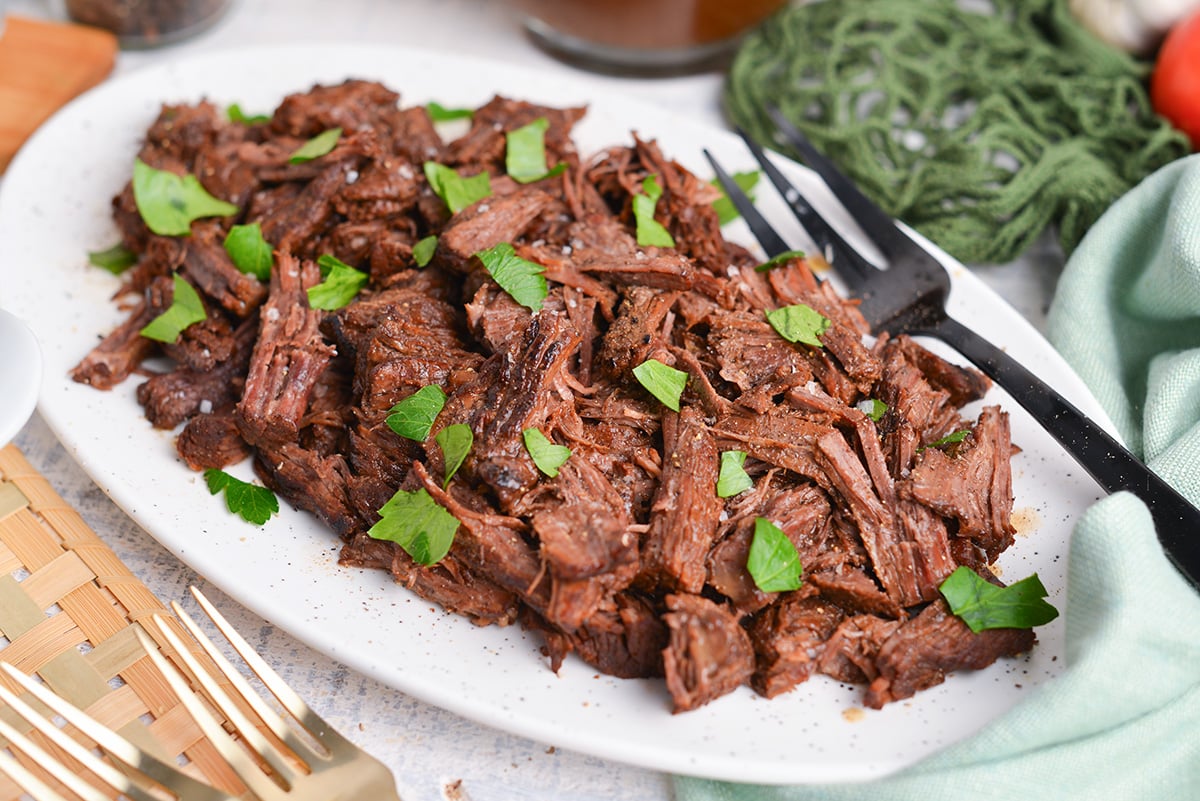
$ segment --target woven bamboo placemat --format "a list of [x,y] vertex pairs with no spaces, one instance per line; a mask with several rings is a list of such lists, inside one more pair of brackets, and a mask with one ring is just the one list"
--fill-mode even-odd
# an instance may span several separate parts
[[[191,641],[175,618],[12,444],[0,449],[0,658],[29,674],[37,674],[54,691],[145,750],[236,796],[246,789],[208,741],[139,645],[134,629],[151,614],[163,615],[187,643]],[[0,801],[17,801],[22,791],[0,775]],[[25,733],[31,730],[5,706],[0,716]],[[29,736],[70,764],[72,760],[35,732]],[[18,689],[2,673],[0,679],[12,692]],[[36,707],[45,708],[25,693],[17,693]],[[163,652],[170,656],[171,648],[160,642]],[[154,638],[153,625],[142,629]],[[16,755],[28,768],[38,768]],[[204,659],[198,645],[192,649]]]

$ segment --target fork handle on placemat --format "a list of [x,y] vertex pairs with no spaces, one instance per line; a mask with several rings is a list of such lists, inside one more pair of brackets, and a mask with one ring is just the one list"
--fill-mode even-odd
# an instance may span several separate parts
[[1168,557],[1193,586],[1200,588],[1200,511],[1178,492],[1065,398],[1000,349],[956,320],[943,318],[918,332],[935,337],[954,348],[1002,387],[1109,493],[1128,491],[1143,501],[1149,509],[1160,541]]

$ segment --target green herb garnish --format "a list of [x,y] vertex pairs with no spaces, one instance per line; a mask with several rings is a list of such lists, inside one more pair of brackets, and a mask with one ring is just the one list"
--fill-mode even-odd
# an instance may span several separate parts
[[291,154],[289,162],[293,164],[304,163],[325,155],[333,150],[342,134],[342,128],[336,127],[322,132],[307,141]]
[[444,201],[451,212],[456,213],[482,199],[491,195],[490,177],[485,170],[473,176],[465,178],[461,176],[453,169],[435,162],[430,161],[423,164],[424,173],[433,191]]
[[431,235],[425,237],[414,244],[412,250],[412,254],[415,264],[419,267],[424,267],[428,265],[434,255],[439,238],[435,235]]
[[953,432],[925,446],[921,446],[918,450],[923,450],[927,448],[940,448],[950,444],[958,443],[964,441],[972,432],[968,429],[961,429]]
[[680,410],[680,399],[687,382],[688,374],[667,365],[655,359],[649,359],[633,369],[633,373],[642,386],[667,407],[677,412]]
[[733,450],[720,453],[720,466],[716,489],[717,495],[722,498],[731,497],[737,495],[753,486],[753,481],[743,468],[747,456],[747,452]]
[[307,296],[311,308],[332,311],[346,306],[368,282],[369,275],[350,266],[331,255],[325,254],[318,257],[318,264],[324,277],[322,282],[307,289]]
[[572,452],[569,447],[556,444],[551,441],[539,430],[535,428],[527,428],[522,431],[525,446],[535,465],[541,472],[552,478],[558,476],[558,470],[571,456]]
[[539,311],[548,293],[548,285],[543,274],[544,266],[522,258],[516,255],[512,245],[506,242],[502,242],[490,248],[475,254],[498,285],[502,288],[517,302],[535,312]]
[[439,431],[435,438],[442,451],[445,465],[445,476],[443,484],[443,488],[447,487],[452,477],[457,471],[469,453],[473,444],[473,434],[469,425],[463,424],[453,424]]
[[428,437],[434,421],[445,405],[447,396],[440,386],[432,384],[423,387],[411,395],[395,404],[389,411],[386,423],[397,435],[419,442],[424,442]]
[[261,281],[269,281],[273,262],[273,248],[263,237],[260,223],[256,222],[248,225],[236,225],[231,227],[224,241],[224,247],[234,264],[241,272],[252,275]]
[[432,565],[441,560],[450,549],[460,522],[453,515],[434,500],[427,490],[422,488],[411,492],[399,491],[379,510],[380,518],[367,532],[372,538],[396,542],[417,562],[424,565]]
[[88,259],[91,264],[102,268],[115,275],[120,274],[137,262],[137,255],[122,244],[118,243],[103,251],[88,252]]
[[273,515],[279,512],[279,503],[273,492],[265,487],[245,482],[221,470],[215,469],[206,469],[204,475],[210,493],[215,495],[223,491],[228,510],[249,522],[262,525]]
[[[714,178],[710,183],[721,190],[722,196],[711,204],[717,214],[720,225],[724,225],[739,217],[740,213],[729,197],[718,179]],[[752,201],[754,200],[753,190],[757,184],[762,174],[758,171],[738,172],[731,176],[735,184],[746,193],[747,197]]]
[[655,175],[649,175],[642,182],[643,194],[633,195],[632,206],[636,224],[636,238],[638,246],[674,247],[675,241],[667,229],[655,219],[654,214],[657,203],[663,192]]
[[545,133],[549,126],[548,118],[540,117],[526,125],[506,133],[506,171],[509,176],[520,183],[529,183],[559,174],[566,169],[566,164],[561,162],[548,170],[546,166]]
[[175,273],[172,305],[141,329],[140,334],[147,338],[166,343],[174,343],[185,329],[195,323],[205,320],[207,316],[202,300],[191,284],[179,275]]
[[465,118],[469,118],[473,116],[474,110],[467,108],[447,108],[436,102],[431,102],[426,105],[426,110],[430,118],[434,122],[447,122]]
[[884,402],[875,398],[869,398],[860,402],[857,406],[863,412],[874,422],[878,423],[888,409],[888,405]]
[[234,103],[227,106],[227,116],[230,121],[236,123],[240,123],[249,125],[269,122],[271,118],[269,115],[247,115],[241,108],[239,104]]
[[961,619],[976,633],[991,628],[1030,628],[1048,623],[1058,616],[1058,610],[1044,599],[1048,594],[1036,573],[1006,587],[995,586],[966,566],[960,566],[943,581],[939,588],[952,613]]
[[830,320],[805,304],[798,304],[767,311],[766,318],[771,325],[784,339],[794,343],[798,342],[819,347],[823,346],[818,337],[827,331],[831,324]]
[[746,567],[758,588],[764,592],[775,592],[799,589],[803,571],[796,548],[779,527],[767,519],[759,517],[755,519],[755,528],[748,555]]
[[771,258],[767,261],[755,267],[755,271],[760,273],[767,272],[776,267],[798,258],[804,258],[806,255],[804,251],[796,250],[788,250]]
[[180,176],[168,171],[156,169],[137,159],[134,166],[132,184],[136,206],[147,227],[156,234],[167,236],[182,236],[190,234],[191,221],[205,217],[234,215],[239,211],[236,205],[214,198],[193,175]]

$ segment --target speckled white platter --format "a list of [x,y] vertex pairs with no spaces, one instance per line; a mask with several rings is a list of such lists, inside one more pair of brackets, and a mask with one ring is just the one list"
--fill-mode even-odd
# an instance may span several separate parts
[[[611,679],[571,657],[556,676],[539,653],[540,639],[516,628],[478,628],[395,586],[384,572],[339,568],[337,538],[308,515],[287,509],[260,529],[231,516],[174,454],[173,435],[152,430],[134,401],[135,379],[108,393],[70,382],[67,371],[123,317],[109,300],[119,280],[86,262],[86,251],[107,248],[117,237],[109,216],[111,198],[129,177],[139,140],[163,103],[210,99],[221,105],[237,102],[250,114],[272,109],[285,94],[349,77],[378,79],[401,93],[404,104],[480,105],[496,93],[552,104],[591,104],[575,138],[584,154],[630,140],[630,129],[658,139],[664,151],[702,175],[710,174],[699,150],[707,146],[731,169],[752,169],[752,160],[735,137],[680,116],[499,64],[402,49],[354,47],[291,47],[202,56],[136,73],[103,85],[63,109],[30,140],[7,172],[0,197],[0,288],[6,307],[27,319],[42,343],[46,362],[39,409],[70,452],[106,493],[153,536],[227,593],[298,638],[386,684],[477,721],[554,745],[646,767],[692,775],[762,783],[857,782],[895,771],[968,736],[1031,694],[1063,668],[1062,618],[1039,631],[1039,644],[1030,656],[950,678],[945,684],[880,711],[860,710],[861,690],[818,677],[785,696],[767,702],[745,688],[692,713],[674,716],[662,682]],[[1099,491],[1003,392],[988,397],[1010,409],[1014,441],[1024,450],[1014,460],[1015,509],[1021,536],[1000,564],[1006,576],[1018,578],[1037,570],[1060,610],[1065,602],[1066,551],[1072,522]],[[967,271],[946,258],[955,278],[952,311],[1043,376],[1086,412],[1106,419],[1084,385],[1026,321]],[[833,202],[809,174],[789,164],[819,206]],[[794,224],[783,226],[799,247],[807,244]],[[739,222],[726,232],[744,241],[748,236]],[[775,205],[772,218],[783,224],[787,213]],[[830,217],[849,228],[844,212]]]

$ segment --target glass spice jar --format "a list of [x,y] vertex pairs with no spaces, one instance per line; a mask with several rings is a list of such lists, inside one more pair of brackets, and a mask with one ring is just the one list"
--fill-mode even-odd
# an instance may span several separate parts
[[147,49],[176,42],[199,32],[215,22],[231,4],[231,0],[65,0],[65,10],[73,22],[104,28],[116,34],[121,47],[128,49]]

